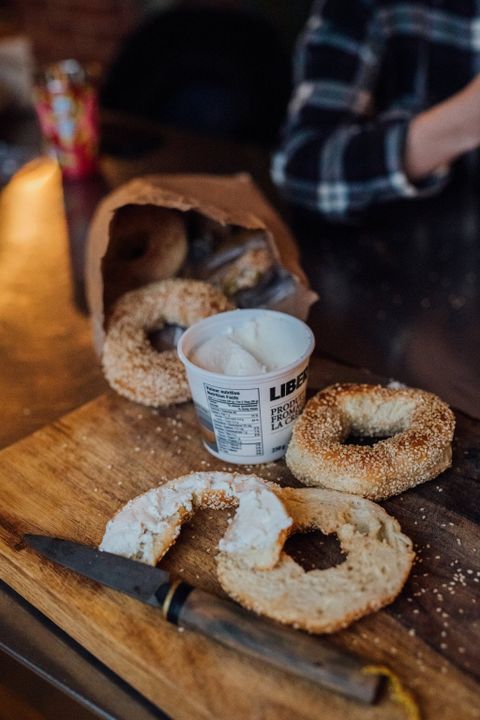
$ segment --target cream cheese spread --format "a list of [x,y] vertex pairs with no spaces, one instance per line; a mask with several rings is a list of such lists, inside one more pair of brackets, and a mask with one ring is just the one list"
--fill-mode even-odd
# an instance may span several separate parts
[[189,359],[196,365],[206,370],[226,375],[239,376],[256,375],[268,372],[288,365],[296,360],[298,356],[298,350],[290,335],[288,325],[281,320],[265,314],[249,320],[237,327],[228,326],[223,334],[208,339],[198,346],[192,353]]

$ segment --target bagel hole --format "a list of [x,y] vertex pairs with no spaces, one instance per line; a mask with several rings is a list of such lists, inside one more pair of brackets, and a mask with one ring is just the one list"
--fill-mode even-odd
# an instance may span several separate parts
[[118,243],[117,248],[117,257],[121,260],[129,262],[139,259],[145,254],[148,248],[149,240],[149,233],[140,231],[128,235],[121,238],[121,242]]
[[176,348],[179,339],[185,330],[177,325],[165,323],[160,329],[154,329],[150,330],[147,336],[152,347],[159,352]]
[[314,570],[324,570],[342,564],[346,559],[346,554],[342,551],[339,540],[335,534],[331,534],[327,535],[318,530],[296,534],[289,537],[284,546],[284,551],[298,564],[307,572]]

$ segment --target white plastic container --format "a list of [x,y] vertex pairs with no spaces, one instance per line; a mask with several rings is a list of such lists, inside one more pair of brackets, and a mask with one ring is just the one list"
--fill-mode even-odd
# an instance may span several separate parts
[[[180,338],[177,349],[179,357],[185,366],[206,449],[216,457],[231,463],[246,464],[265,463],[279,459],[285,454],[295,420],[304,406],[306,393],[308,364],[314,345],[314,335],[307,325],[293,316],[265,309],[246,309],[222,313],[205,319],[188,328]],[[279,325],[279,332],[287,332],[294,347],[298,349],[298,358],[284,367],[261,374],[245,376],[232,376],[209,371],[194,364],[190,359],[194,351],[204,342],[212,337],[226,333],[228,328],[235,328],[263,314],[269,314]]]

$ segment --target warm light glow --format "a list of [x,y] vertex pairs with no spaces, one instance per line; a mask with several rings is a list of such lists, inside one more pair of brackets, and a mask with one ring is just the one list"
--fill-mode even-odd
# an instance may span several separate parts
[[5,240],[18,243],[28,242],[33,233],[38,238],[38,229],[34,228],[34,224],[47,223],[51,226],[58,227],[57,223],[61,222],[64,229],[63,194],[60,169],[55,161],[47,157],[36,159],[28,163],[17,172],[5,188],[0,197],[0,248]]
[[61,177],[59,166],[57,162],[51,158],[47,157],[39,157],[27,163],[15,174],[10,183],[10,186],[21,183],[26,191],[39,190],[45,184],[53,179],[57,179]]
[[[67,244],[67,233],[63,200],[62,178],[60,169],[55,161],[49,158],[38,158],[24,166],[12,179],[0,195],[0,307],[13,300],[10,293],[17,293],[19,288],[36,285],[37,275],[43,271],[48,257],[50,264],[49,275],[51,275],[53,256],[58,257],[58,263],[62,262]],[[35,276],[32,277],[31,266],[35,267]],[[49,277],[50,282],[55,282],[55,277]],[[17,294],[15,302],[21,301]],[[30,268],[27,273],[26,266]]]

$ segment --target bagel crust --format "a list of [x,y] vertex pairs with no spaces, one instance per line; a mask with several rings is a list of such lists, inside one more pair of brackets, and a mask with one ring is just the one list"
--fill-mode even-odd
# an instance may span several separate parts
[[409,574],[414,558],[411,540],[403,534],[397,521],[378,505],[361,497],[335,491],[309,488],[278,488],[276,492],[294,521],[289,534],[317,529],[326,534],[336,533],[346,557],[344,562],[325,570],[315,569],[307,572],[286,553],[282,551],[279,561],[271,570],[259,570],[248,566],[243,559],[221,552],[217,557],[217,573],[223,589],[241,604],[257,613],[312,633],[330,633],[346,627],[358,618],[375,611],[393,601],[401,590]]
[[[454,415],[448,406],[435,395],[425,391],[409,388],[394,388],[363,384],[337,384],[325,388],[309,401],[296,422],[286,456],[286,463],[296,478],[307,485],[323,487],[356,494],[372,499],[385,499],[435,477],[451,465],[452,445],[455,423]],[[350,434],[358,436],[386,438],[371,446],[349,445],[343,443]]]
[[234,308],[223,293],[206,282],[187,279],[165,279],[127,293],[118,300],[109,321],[102,356],[103,371],[108,382],[117,392],[131,400],[150,406],[165,406],[189,400],[191,396],[184,368],[175,350],[159,352],[154,349],[148,339],[148,331],[161,329],[165,323],[188,327],[200,319]]

